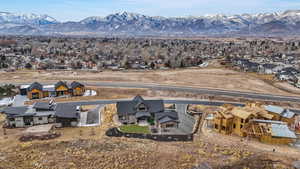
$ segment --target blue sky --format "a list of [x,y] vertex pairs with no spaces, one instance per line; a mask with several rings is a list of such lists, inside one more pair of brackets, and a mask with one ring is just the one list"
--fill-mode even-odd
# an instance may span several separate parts
[[71,20],[72,21],[77,21],[89,16],[105,16],[113,13],[126,11],[130,12],[139,13],[152,16],[198,16],[208,14],[236,14],[247,13],[266,12],[283,11],[289,9],[300,9],[300,0],[0,0],[0,11],[8,12],[27,13],[47,14],[61,21]]

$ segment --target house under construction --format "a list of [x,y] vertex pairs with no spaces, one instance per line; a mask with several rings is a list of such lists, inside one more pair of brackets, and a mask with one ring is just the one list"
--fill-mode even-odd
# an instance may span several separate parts
[[291,111],[282,109],[282,110],[275,106],[268,106],[268,107],[258,103],[247,103],[245,107],[237,107],[230,105],[225,105],[221,107],[221,109],[215,112],[213,122],[214,126],[214,130],[220,133],[225,134],[234,134],[239,136],[246,137],[246,136],[259,138],[262,142],[276,143],[289,143],[294,141],[296,136],[292,134],[285,135],[277,133],[295,133],[290,131],[288,126],[291,124],[294,119],[295,114]]
[[287,122],[269,120],[265,120],[253,119],[245,126],[244,130],[248,137],[251,137],[259,139],[262,142],[276,144],[284,144],[293,143],[297,138],[294,132],[291,131],[288,127]]

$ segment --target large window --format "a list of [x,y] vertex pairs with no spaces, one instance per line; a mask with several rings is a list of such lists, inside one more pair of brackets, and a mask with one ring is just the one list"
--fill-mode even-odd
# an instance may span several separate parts
[[39,99],[39,93],[32,93],[32,99]]

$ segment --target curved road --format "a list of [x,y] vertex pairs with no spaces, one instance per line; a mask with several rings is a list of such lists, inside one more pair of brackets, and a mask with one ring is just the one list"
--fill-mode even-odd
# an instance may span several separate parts
[[[200,94],[217,95],[227,96],[234,97],[239,97],[253,99],[272,101],[293,102],[300,102],[300,97],[292,96],[275,95],[259,93],[251,92],[244,92],[225,90],[215,89],[205,88],[189,87],[181,86],[165,85],[155,84],[137,83],[115,82],[89,82],[85,83],[82,83],[88,86],[112,87],[121,88],[140,88],[158,90],[178,91],[183,92],[188,92]],[[11,83],[17,85],[22,85],[19,83]],[[6,83],[1,83],[4,84]]]
[[137,88],[143,88],[157,90],[166,90],[186,92],[190,92],[200,94],[219,95],[235,97],[242,97],[246,98],[263,100],[274,101],[295,102],[300,102],[300,97],[291,96],[275,95],[266,94],[258,93],[242,92],[225,90],[215,89],[202,88],[190,87],[179,86],[165,85],[153,84],[133,83],[113,82],[96,82],[92,83],[85,83],[86,85],[91,86],[112,87],[116,87]]
[[[196,100],[164,100],[164,103],[169,104],[197,104],[213,106],[221,106],[225,104],[231,104],[237,106],[244,106],[244,104],[238,103],[229,102],[215,101]],[[114,104],[121,101],[128,101],[128,99],[118,99],[114,100],[102,100],[88,101],[84,101],[66,102],[61,102],[56,104],[67,104],[75,106],[86,105],[101,105],[110,104]],[[299,115],[300,115],[300,110],[293,109],[289,109]],[[129,100],[131,100],[130,98]]]

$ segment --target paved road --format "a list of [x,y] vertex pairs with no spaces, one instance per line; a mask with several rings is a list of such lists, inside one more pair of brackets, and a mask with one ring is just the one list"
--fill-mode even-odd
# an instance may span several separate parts
[[[116,87],[137,88],[143,88],[157,90],[163,90],[189,92],[200,94],[217,95],[227,96],[234,97],[241,97],[245,98],[256,99],[274,101],[279,101],[296,102],[300,102],[300,97],[290,96],[277,95],[265,94],[252,92],[242,92],[226,90],[214,89],[204,88],[190,87],[180,86],[164,85],[154,84],[136,83],[114,82],[89,82],[85,83],[82,83],[88,86],[92,86],[111,87]],[[15,85],[22,85],[19,83],[12,83]],[[1,84],[6,84],[4,83],[0,83]]]
[[[169,104],[196,104],[203,105],[216,106],[220,106],[226,104],[231,104],[237,106],[244,106],[244,104],[238,103],[227,102],[217,101],[219,102],[214,101],[196,100],[164,100],[164,103]],[[105,100],[87,101],[72,102],[62,103],[57,103],[60,104],[70,104],[79,106],[82,105],[99,105],[114,104],[118,102],[119,101],[128,101],[128,99],[120,99],[116,100]],[[296,112],[295,113],[300,115],[300,110],[292,109],[289,110]]]
[[246,98],[257,99],[275,101],[283,101],[296,102],[300,102],[300,97],[290,96],[274,95],[258,93],[242,92],[225,90],[213,89],[203,88],[189,87],[179,86],[163,85],[153,84],[133,83],[112,82],[97,82],[93,83],[85,83],[86,85],[93,86],[112,87],[116,87],[137,88],[144,88],[156,90],[172,90],[186,92],[190,92],[200,94],[219,95],[235,97],[242,97]]

